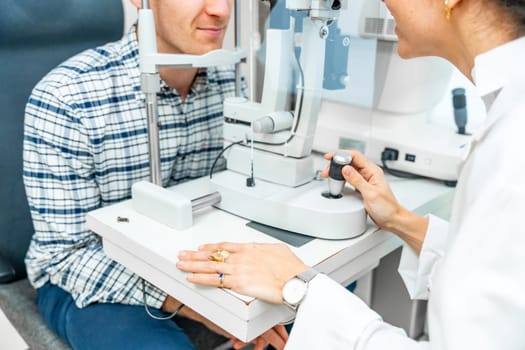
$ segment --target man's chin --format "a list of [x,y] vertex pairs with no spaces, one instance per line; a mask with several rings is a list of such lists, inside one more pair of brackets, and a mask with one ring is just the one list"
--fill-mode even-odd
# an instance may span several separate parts
[[205,45],[201,46],[198,48],[194,48],[193,47],[192,54],[197,55],[203,55],[212,51],[222,49],[222,43],[221,45],[215,44],[211,44],[213,45]]

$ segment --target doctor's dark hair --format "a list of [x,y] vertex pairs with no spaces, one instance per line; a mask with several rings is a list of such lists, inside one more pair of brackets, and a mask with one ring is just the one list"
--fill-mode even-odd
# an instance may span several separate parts
[[514,23],[508,23],[509,25],[510,34],[516,38],[520,37],[525,36],[525,0],[485,0],[497,6],[501,12],[501,14],[508,18],[508,19]]

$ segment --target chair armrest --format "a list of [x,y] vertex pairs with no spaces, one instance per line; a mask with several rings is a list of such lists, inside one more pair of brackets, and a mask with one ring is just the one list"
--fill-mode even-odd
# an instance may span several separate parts
[[6,283],[10,282],[14,279],[16,274],[15,270],[11,264],[1,255],[0,256],[0,283]]

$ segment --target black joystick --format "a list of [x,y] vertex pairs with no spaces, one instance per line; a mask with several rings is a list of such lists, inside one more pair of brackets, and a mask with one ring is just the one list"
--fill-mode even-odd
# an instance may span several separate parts
[[342,174],[342,170],[344,166],[351,164],[352,158],[347,152],[339,151],[333,155],[330,163],[328,183],[329,187],[329,193],[330,197],[335,198],[339,198],[342,196],[341,194],[345,184],[345,180]]

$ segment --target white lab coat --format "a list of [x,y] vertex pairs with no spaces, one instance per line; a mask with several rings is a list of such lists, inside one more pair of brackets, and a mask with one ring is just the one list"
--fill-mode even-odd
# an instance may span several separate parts
[[449,225],[438,218],[430,216],[430,223],[420,257],[416,256],[409,247],[405,245],[399,270],[412,297],[429,299],[428,317],[430,341],[418,343],[407,337],[404,331],[383,322],[378,314],[371,310],[358,298],[324,275],[319,275],[311,281],[307,295],[300,307],[287,346],[287,350],[304,349],[477,349],[525,349],[525,230],[522,220],[525,214],[525,38],[521,38],[476,57],[473,74],[476,85],[488,108],[488,114],[484,124],[473,137],[473,143],[459,179]]

